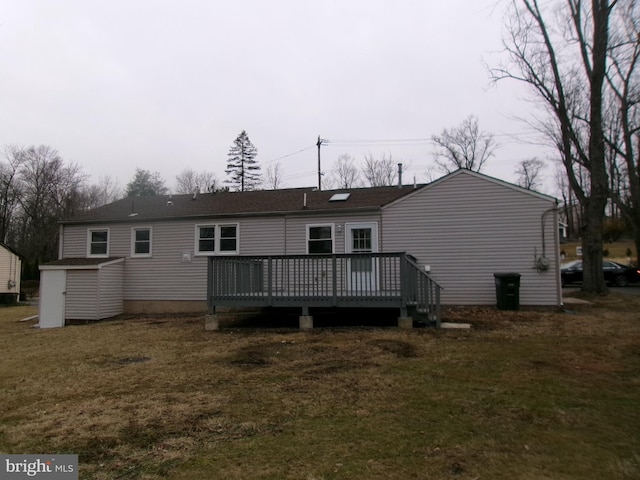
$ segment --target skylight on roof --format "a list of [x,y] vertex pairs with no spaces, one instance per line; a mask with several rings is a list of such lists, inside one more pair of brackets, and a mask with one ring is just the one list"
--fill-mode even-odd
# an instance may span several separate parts
[[345,201],[349,198],[351,194],[349,193],[335,193],[329,200],[330,202],[339,201]]

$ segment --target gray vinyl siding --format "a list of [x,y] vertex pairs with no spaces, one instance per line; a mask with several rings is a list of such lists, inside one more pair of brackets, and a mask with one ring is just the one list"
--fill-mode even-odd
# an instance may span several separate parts
[[60,254],[61,252],[61,258],[82,257],[86,257],[87,249],[87,226],[70,226],[64,225],[61,230],[62,234]]
[[69,268],[66,275],[65,318],[71,320],[97,320],[114,316],[123,312],[123,262],[96,268],[79,269]]
[[384,208],[382,215],[383,221],[382,236],[386,251],[406,251],[416,257],[420,265],[430,265],[432,277],[443,287],[442,303],[446,305],[496,305],[494,273],[512,272],[521,273],[520,305],[560,305],[557,266],[558,259],[556,243],[557,217],[553,214],[547,215],[545,229],[546,257],[552,262],[548,271],[540,273],[535,269],[535,256],[542,254],[541,214],[556,205],[552,199],[518,189],[484,178],[468,174],[459,174],[420,190]]
[[[246,255],[284,254],[283,238],[285,221],[283,217],[261,217],[257,218],[236,218],[186,220],[111,224],[107,226],[85,225],[65,225],[63,232],[63,258],[86,257],[87,249],[87,233],[90,228],[109,228],[109,257],[125,257],[123,300],[184,300],[189,301],[206,300],[207,256],[195,255],[195,239],[196,225],[211,224],[238,224],[239,254]],[[131,257],[131,239],[133,227],[149,227],[152,231],[152,257]]]
[[98,284],[98,269],[92,269],[90,270],[68,270],[66,277],[65,318],[73,320],[98,320],[99,291]]
[[[334,238],[334,253],[345,253],[345,223],[372,222],[376,222],[380,225],[381,218],[379,213],[374,213],[370,214],[348,215],[334,216],[336,215],[291,216],[287,217],[286,222],[286,254],[294,254],[298,255],[307,253],[307,225],[322,225],[333,224],[334,228],[333,232]],[[379,250],[383,252],[383,247],[380,236],[380,228],[378,228],[378,242]],[[337,225],[342,225],[342,231],[338,231]]]
[[99,270],[99,290],[100,300],[98,310],[98,318],[106,318],[123,313],[123,283],[124,263],[121,263],[105,266]]

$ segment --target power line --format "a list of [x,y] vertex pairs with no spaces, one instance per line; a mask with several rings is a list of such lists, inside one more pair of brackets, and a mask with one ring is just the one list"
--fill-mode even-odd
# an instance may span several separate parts
[[329,146],[378,146],[393,145],[397,146],[406,145],[417,145],[431,143],[431,139],[423,138],[415,138],[413,139],[351,139],[329,140],[327,144]]
[[293,156],[311,149],[316,147],[315,146],[317,145],[313,145],[284,155],[265,162],[262,164],[266,164],[270,163],[286,158]]

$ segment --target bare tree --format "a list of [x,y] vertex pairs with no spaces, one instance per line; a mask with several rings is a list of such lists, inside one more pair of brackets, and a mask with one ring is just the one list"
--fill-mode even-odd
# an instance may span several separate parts
[[558,163],[555,172],[555,177],[558,196],[562,198],[562,203],[560,206],[560,216],[567,224],[567,234],[569,238],[575,238],[577,233],[580,229],[582,218],[580,206],[576,204],[572,190],[568,183],[568,179],[563,165]]
[[266,170],[264,180],[263,186],[268,189],[276,190],[283,187],[283,180],[284,172],[280,163],[281,162],[276,162],[269,165]]
[[[584,277],[583,290],[592,293],[607,293],[602,269],[603,251],[603,219],[608,197],[608,183],[603,122],[603,97],[607,68],[607,53],[611,47],[609,39],[610,17],[617,0],[593,0],[589,3],[581,0],[555,1],[548,10],[537,0],[512,0],[512,6],[503,43],[509,63],[492,69],[492,75],[495,80],[507,78],[527,83],[546,112],[546,121],[541,129],[556,143],[572,189],[583,208],[585,221],[582,230]],[[581,184],[579,175],[585,171],[589,178]]]
[[430,164],[425,169],[424,174],[426,178],[427,182],[429,182],[429,183],[434,181],[438,178],[442,176],[440,170],[436,165]]
[[347,154],[341,154],[334,162],[331,169],[331,172],[324,184],[325,188],[347,189],[361,186],[360,172],[355,164],[354,158]]
[[494,154],[498,146],[492,134],[480,130],[477,117],[471,115],[464,120],[460,126],[449,129],[444,129],[440,135],[433,135],[431,139],[436,146],[434,154],[435,160],[440,169],[446,173],[450,173],[461,168],[469,169],[473,171],[480,172],[486,163]]
[[77,164],[66,165],[55,149],[42,145],[38,147],[19,148],[16,153],[20,163],[19,172],[21,187],[16,215],[13,235],[17,249],[25,256],[26,277],[37,278],[38,264],[57,258],[58,232],[58,222],[63,218],[68,217],[84,209],[83,188],[86,178]]
[[220,189],[220,183],[217,177],[213,172],[203,171],[198,173],[190,168],[185,168],[176,178],[175,189],[175,193],[180,194],[192,194],[197,191],[205,191],[209,193],[217,191]]
[[85,203],[85,209],[93,209],[113,202],[122,197],[122,189],[119,187],[118,182],[109,176],[103,176],[99,178],[97,183],[87,186],[84,190],[84,194],[86,198]]
[[541,186],[543,178],[542,177],[542,172],[545,166],[545,162],[542,160],[537,158],[523,159],[518,165],[515,172],[518,176],[517,184],[522,187],[529,190],[537,190]]
[[3,148],[2,157],[3,161],[0,165],[0,241],[7,243],[12,221],[21,192],[21,185],[19,177],[19,172],[21,161],[18,148],[13,146],[7,146]]
[[[621,1],[616,15],[612,18],[611,45],[608,51],[608,58],[610,66],[606,71],[607,101],[605,137],[608,148],[608,166],[611,194],[614,205],[630,225],[634,236],[637,256],[636,261],[640,263],[640,74],[640,2],[635,1]],[[612,217],[617,212],[612,208]]]
[[369,186],[373,187],[394,185],[397,180],[398,165],[393,159],[391,153],[382,155],[382,158],[378,159],[374,158],[372,154],[368,153],[365,157],[365,162],[362,173]]

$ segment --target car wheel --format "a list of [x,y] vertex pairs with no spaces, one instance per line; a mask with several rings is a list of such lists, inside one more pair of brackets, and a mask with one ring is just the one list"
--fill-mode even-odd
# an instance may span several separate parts
[[629,280],[623,275],[618,275],[615,279],[615,285],[618,287],[627,287],[629,284]]

